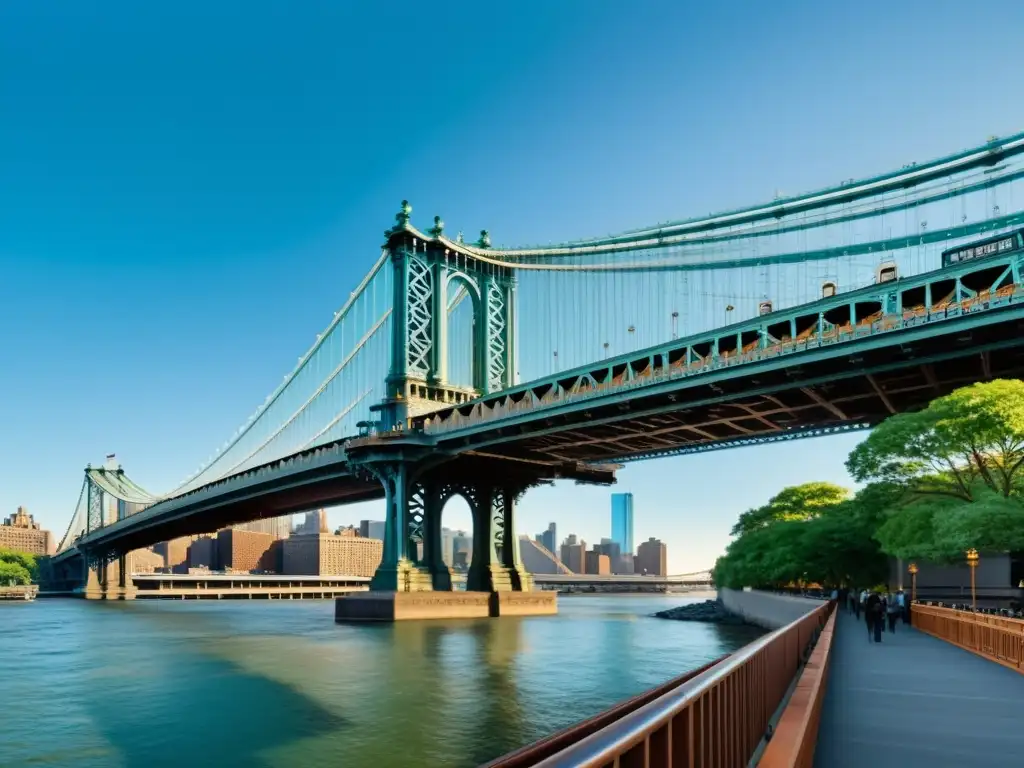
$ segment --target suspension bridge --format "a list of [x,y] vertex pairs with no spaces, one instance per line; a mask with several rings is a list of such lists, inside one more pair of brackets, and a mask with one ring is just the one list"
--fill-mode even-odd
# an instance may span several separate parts
[[425,230],[413,225],[411,207],[404,201],[376,262],[315,342],[259,408],[198,470],[165,495],[149,494],[115,465],[86,469],[79,500],[54,562],[57,578],[78,584],[87,596],[119,596],[130,587],[128,553],[137,548],[250,520],[372,499],[386,499],[385,554],[372,586],[375,591],[450,591],[452,578],[440,555],[440,515],[449,497],[464,496],[473,515],[474,549],[467,587],[471,592],[518,592],[531,585],[514,548],[499,545],[515,533],[515,503],[529,488],[561,479],[609,485],[624,462],[864,429],[970,382],[1024,374],[1024,236],[1024,133],[929,162],[761,205],[597,239],[533,248],[494,248],[486,230],[473,243],[448,235],[440,216]]

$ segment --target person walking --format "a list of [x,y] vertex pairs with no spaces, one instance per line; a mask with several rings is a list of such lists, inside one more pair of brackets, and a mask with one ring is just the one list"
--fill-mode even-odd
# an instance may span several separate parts
[[898,595],[889,593],[886,603],[886,608],[888,623],[888,631],[893,634],[895,633],[896,624],[897,620],[903,611],[903,607],[900,605]]
[[864,609],[869,641],[873,638],[876,643],[881,643],[882,630],[884,619],[884,604],[880,595],[875,592],[871,592],[865,600]]
[[898,590],[896,595],[897,601],[904,624],[909,625],[910,623],[910,616],[909,603],[903,590]]

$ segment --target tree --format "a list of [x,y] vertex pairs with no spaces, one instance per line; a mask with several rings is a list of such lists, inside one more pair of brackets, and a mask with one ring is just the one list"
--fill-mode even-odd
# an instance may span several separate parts
[[16,585],[26,585],[31,583],[31,576],[28,570],[24,568],[21,564],[12,561],[0,560],[0,586],[7,586],[12,582]]
[[0,548],[0,563],[8,563],[20,566],[23,570],[29,574],[30,580],[37,580],[39,571],[37,557],[31,554],[15,550]]
[[813,582],[834,585],[842,583],[875,583],[885,578],[886,559],[873,535],[882,518],[879,508],[901,493],[901,489],[882,484],[871,484],[851,498],[848,490],[832,484],[817,482],[784,489],[764,506],[744,513],[733,530],[737,537],[717,561],[714,571],[715,583],[727,587],[758,586],[778,586],[798,581]]
[[800,485],[785,488],[765,505],[742,513],[731,531],[732,536],[739,536],[767,526],[774,522],[807,520],[820,514],[824,510],[848,498],[849,490],[828,482],[811,482]]
[[767,526],[752,530],[742,535],[729,545],[724,556],[717,561],[714,572],[715,583],[727,587],[740,588],[744,586],[774,586],[786,584],[803,578],[805,569],[802,560],[802,548],[800,539],[803,532],[803,522],[798,520],[777,521]]
[[902,489],[902,493],[891,496],[876,535],[886,553],[903,558],[922,557],[939,561],[959,560],[967,547],[1004,551],[1024,548],[1024,406],[1024,381],[999,380],[965,387],[932,402],[924,411],[890,417],[851,453],[846,467],[857,480],[881,480],[889,487]]
[[901,485],[920,495],[942,496],[969,502],[974,501],[978,490],[983,488],[1007,498],[1018,495],[1021,470],[1024,465],[1024,381],[997,380],[962,388],[935,400],[923,411],[892,416],[873,430],[868,439],[855,448],[847,462],[848,471],[857,481],[878,480]]
[[806,564],[808,574],[813,576],[811,580],[830,585],[877,583],[884,580],[887,570],[887,559],[875,537],[879,522],[877,500],[887,496],[887,490],[869,486],[851,498],[824,510],[821,515],[806,522],[803,540],[804,550],[802,556]]

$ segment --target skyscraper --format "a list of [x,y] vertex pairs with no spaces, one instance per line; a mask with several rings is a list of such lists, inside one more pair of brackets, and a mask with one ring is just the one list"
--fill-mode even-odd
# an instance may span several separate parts
[[556,530],[556,524],[552,521],[549,525],[547,530],[540,534],[538,538],[539,543],[553,553],[555,553],[558,545]]
[[611,539],[619,544],[622,554],[633,554],[633,493],[616,493],[611,495]]
[[304,520],[300,525],[296,527],[295,533],[301,535],[305,534],[328,533],[326,510],[321,508],[320,510],[310,511],[306,513]]

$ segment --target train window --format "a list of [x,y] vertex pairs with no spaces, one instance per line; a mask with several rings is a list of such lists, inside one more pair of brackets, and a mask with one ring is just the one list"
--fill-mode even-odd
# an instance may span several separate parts
[[822,297],[827,298],[835,296],[837,292],[837,286],[835,282],[828,281],[822,284]]
[[759,304],[758,315],[764,315],[772,313],[773,309],[772,301],[764,301]]
[[897,265],[893,262],[888,262],[880,265],[877,270],[876,275],[876,283],[883,283],[893,281],[897,279]]

